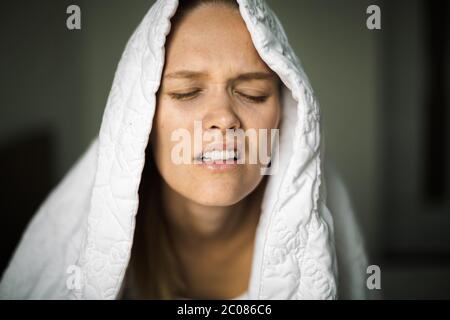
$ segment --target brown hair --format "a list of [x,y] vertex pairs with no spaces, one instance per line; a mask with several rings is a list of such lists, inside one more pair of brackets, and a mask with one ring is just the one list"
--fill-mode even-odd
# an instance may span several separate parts
[[[146,151],[146,159],[139,190],[139,206],[136,218],[136,225],[130,262],[126,278],[123,298],[144,299],[172,299],[180,296],[185,290],[182,272],[179,267],[178,258],[175,251],[163,206],[161,202],[161,187],[162,179],[156,167],[151,149],[150,143]],[[186,13],[202,5],[209,4],[223,4],[237,9],[239,4],[234,0],[180,0],[177,11],[171,20],[172,26],[176,26]]]

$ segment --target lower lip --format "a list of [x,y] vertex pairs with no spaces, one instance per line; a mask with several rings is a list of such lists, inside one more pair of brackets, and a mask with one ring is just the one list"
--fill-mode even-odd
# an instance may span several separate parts
[[224,172],[236,169],[238,166],[237,161],[235,161],[231,163],[227,163],[224,161],[220,162],[203,162],[197,165],[199,166],[199,167],[216,172]]

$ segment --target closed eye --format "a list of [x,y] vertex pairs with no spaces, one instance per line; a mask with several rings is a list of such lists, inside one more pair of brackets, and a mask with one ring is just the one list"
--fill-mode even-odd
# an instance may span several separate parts
[[200,89],[197,89],[192,91],[184,93],[178,93],[172,92],[174,93],[169,93],[169,96],[174,99],[179,100],[188,100],[193,98],[198,95],[201,91]]
[[269,96],[267,95],[258,96],[248,95],[241,92],[237,92],[240,96],[249,101],[255,103],[263,103],[267,100]]
[[[201,91],[200,89],[197,89],[192,91],[184,93],[174,93],[176,92],[169,93],[169,96],[174,99],[179,100],[189,100],[196,97]],[[267,100],[269,96],[267,95],[256,96],[245,94],[241,92],[236,92],[238,95],[247,100],[253,103],[263,103]]]

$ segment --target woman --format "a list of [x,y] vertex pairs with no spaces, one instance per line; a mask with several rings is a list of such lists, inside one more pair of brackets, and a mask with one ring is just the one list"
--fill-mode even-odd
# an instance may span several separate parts
[[[346,298],[363,298],[365,258],[345,195],[339,195],[333,220],[325,200],[318,104],[312,90],[277,18],[264,2],[255,0],[177,1],[156,1],[129,41],[119,64],[105,111],[99,136],[78,163],[44,203],[27,229],[0,284],[0,296],[4,298],[73,298],[116,299],[120,298],[293,299],[332,299],[338,297],[337,271],[340,275],[339,296]],[[253,132],[256,138],[230,139],[229,132]],[[255,154],[261,155],[263,149],[271,161],[250,161]],[[189,139],[182,143],[184,133]]]

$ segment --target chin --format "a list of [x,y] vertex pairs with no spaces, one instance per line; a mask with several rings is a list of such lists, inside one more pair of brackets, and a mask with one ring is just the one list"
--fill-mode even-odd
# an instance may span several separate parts
[[212,189],[206,190],[197,194],[191,199],[198,203],[202,205],[209,206],[230,206],[235,204],[244,198],[244,192],[236,192],[237,189],[230,189],[229,187],[226,189],[222,188],[218,189],[214,188]]

